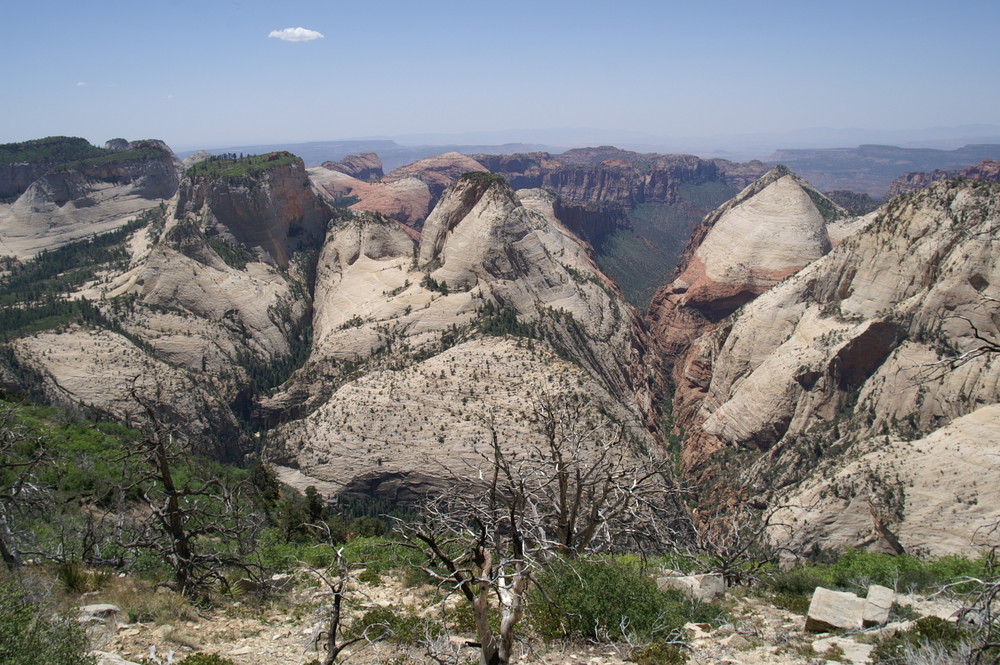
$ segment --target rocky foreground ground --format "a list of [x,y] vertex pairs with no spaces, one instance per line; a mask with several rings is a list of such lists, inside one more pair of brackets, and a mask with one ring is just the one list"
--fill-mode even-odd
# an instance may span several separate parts
[[[216,653],[239,665],[305,664],[323,656],[315,640],[324,625],[320,618],[331,593],[311,584],[308,572],[298,572],[294,588],[267,601],[241,599],[203,611],[196,611],[163,589],[155,594],[160,598],[152,604],[172,615],[169,620],[130,621],[128,585],[112,585],[111,591],[87,593],[81,602],[95,603],[84,608],[82,617],[95,641],[99,665],[120,665],[179,662],[192,652]],[[855,631],[805,632],[806,616],[783,609],[744,589],[731,590],[720,603],[727,612],[726,621],[716,626],[688,623],[684,629],[690,665],[789,665],[831,663],[866,663],[871,650],[881,637],[911,625],[894,614],[887,624]],[[478,650],[466,645],[474,636],[457,633],[409,645],[386,639],[345,651],[338,662],[367,664],[386,663],[478,663]],[[386,576],[375,585],[355,583],[352,590],[354,616],[381,605],[427,617],[438,617],[443,610],[467,610],[455,595],[444,599],[432,585],[407,586],[401,576]],[[521,641],[515,662],[530,665],[569,663],[593,665],[617,665],[631,662],[635,645],[606,643]],[[953,617],[959,606],[945,598],[900,594],[895,599],[902,615]],[[96,604],[109,599],[122,602],[118,612]]]

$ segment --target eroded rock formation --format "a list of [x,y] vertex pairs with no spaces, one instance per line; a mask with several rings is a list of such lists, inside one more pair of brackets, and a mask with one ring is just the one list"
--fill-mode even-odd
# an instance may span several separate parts
[[[839,493],[829,490],[813,508],[811,519],[825,525],[816,532],[838,533],[838,542],[864,544],[878,541],[876,526],[890,530],[907,517],[945,509],[940,496],[905,487],[903,466],[873,464],[895,451],[893,440],[923,437],[1000,399],[1000,356],[983,340],[997,340],[1000,251],[995,241],[1000,205],[1000,184],[961,181],[942,183],[890,202],[862,229],[821,258],[763,294],[693,342],[677,370],[679,398],[676,413],[687,434],[683,452],[684,467],[726,494],[725,485],[776,497],[797,496],[821,485],[858,454],[868,455],[864,478],[853,472],[852,516],[848,517]],[[917,530],[896,532],[904,547],[919,545]],[[869,525],[852,533],[831,524],[853,521]]]

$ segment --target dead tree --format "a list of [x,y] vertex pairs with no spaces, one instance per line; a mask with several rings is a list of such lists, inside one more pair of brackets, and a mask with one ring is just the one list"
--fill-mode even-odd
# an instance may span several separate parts
[[5,404],[0,410],[0,555],[8,569],[15,570],[21,566],[22,560],[16,522],[17,516],[31,511],[50,498],[47,490],[38,482],[37,471],[51,460],[49,451],[44,440],[30,432],[19,420],[17,410]]
[[[344,604],[349,584],[352,578],[352,568],[343,555],[343,548],[336,548],[334,552],[334,557],[330,565],[323,568],[308,565],[308,569],[330,593],[330,603],[324,609],[324,621],[325,629],[318,632],[315,637],[316,644],[323,642],[325,654],[320,665],[333,665],[341,653],[347,648],[359,643],[369,644],[382,637],[389,628],[383,624],[373,624],[365,626],[361,630],[348,637],[343,637],[344,621]],[[334,539],[327,524],[311,525],[325,532],[327,542],[333,545]]]
[[[449,589],[462,594],[471,606],[482,665],[506,665],[513,655],[515,628],[524,616],[525,603],[537,569],[550,559],[562,555],[572,556],[654,537],[658,511],[674,496],[658,464],[629,447],[627,433],[621,426],[600,413],[585,399],[571,397],[543,400],[535,413],[543,442],[534,446],[506,440],[494,418],[483,419],[488,442],[477,469],[471,466],[462,474],[450,474],[448,489],[426,502],[423,524],[400,524],[408,545],[422,551],[426,557],[425,571]],[[492,609],[500,612],[499,628],[495,631],[488,620]]]
[[722,507],[709,514],[695,514],[690,517],[689,528],[684,530],[685,538],[674,542],[673,551],[694,564],[700,571],[721,574],[727,586],[743,585],[757,580],[777,559],[780,549],[772,543],[771,530],[784,526],[774,519],[778,509],[762,506],[756,507],[746,500],[741,500],[734,505]]
[[[125,497],[138,497],[141,508],[122,507],[125,515],[120,534],[120,542],[127,551],[154,551],[171,567],[172,581],[164,584],[185,595],[197,596],[215,581],[225,583],[224,571],[236,567],[253,576],[257,571],[245,561],[259,526],[249,507],[249,501],[239,487],[231,487],[221,478],[198,478],[190,472],[196,468],[191,459],[193,452],[172,427],[165,425],[152,405],[133,392],[133,398],[143,409],[146,417],[141,439],[123,460],[123,478],[119,491]],[[180,472],[186,464],[186,473]]]
[[982,577],[963,577],[945,586],[945,589],[956,587],[972,588],[971,592],[964,593],[967,600],[960,613],[959,620],[971,626],[975,632],[977,639],[973,647],[969,660],[969,665],[1000,665],[1000,537],[1000,520],[977,530],[977,544],[985,547],[985,569]]

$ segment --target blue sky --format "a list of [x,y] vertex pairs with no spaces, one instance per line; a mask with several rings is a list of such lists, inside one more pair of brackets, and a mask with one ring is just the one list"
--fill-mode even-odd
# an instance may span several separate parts
[[[58,134],[79,135],[99,143],[111,137],[162,138],[176,148],[335,139],[379,135],[589,127],[675,137],[788,131],[815,127],[901,129],[981,123],[1000,124],[1000,1],[974,0],[949,6],[939,2],[882,0],[827,2],[621,1],[384,1],[380,2],[215,0],[69,1],[7,2],[0,23],[1,143]],[[272,31],[298,27],[319,32],[324,38],[294,42],[267,37]]]

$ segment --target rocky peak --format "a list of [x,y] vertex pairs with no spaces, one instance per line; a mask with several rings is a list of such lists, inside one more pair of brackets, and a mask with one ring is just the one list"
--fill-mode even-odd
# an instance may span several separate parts
[[383,182],[390,183],[409,178],[416,178],[427,185],[434,201],[438,200],[445,188],[465,173],[478,171],[485,172],[489,170],[472,158],[457,152],[449,152],[437,156],[419,160],[411,164],[396,169],[385,176]]
[[[473,266],[483,266],[483,252],[510,241],[506,238],[497,238],[498,234],[515,235],[522,230],[520,224],[484,227],[476,223],[476,233],[470,235],[462,224],[471,219],[477,220],[486,219],[506,222],[511,211],[520,205],[514,192],[502,177],[484,173],[473,172],[463,176],[450,186],[424,224],[417,262],[424,264],[436,261],[442,265],[435,273],[453,285],[474,286],[477,280]],[[447,243],[449,251],[444,251]]]
[[805,265],[829,252],[832,245],[826,223],[847,215],[844,211],[783,166],[776,166],[738,195],[705,218],[689,244],[674,282],[658,291],[651,304],[649,317],[652,332],[667,356],[675,356],[706,329]]
[[588,247],[554,218],[555,196],[539,191],[516,193],[499,175],[469,172],[447,187],[417,241],[400,225],[372,213],[346,214],[332,225],[317,267],[313,347],[310,359],[277,394],[261,402],[261,413],[272,422],[283,422],[274,434],[281,463],[296,467],[308,476],[344,487],[389,487],[448,477],[447,469],[479,460],[475,447],[483,442],[482,423],[493,413],[521,431],[504,444],[516,447],[534,439],[528,423],[539,396],[563,393],[578,385],[604,410],[625,422],[649,450],[658,450],[647,374],[642,359],[646,341],[639,317],[589,258]]

